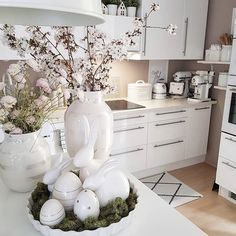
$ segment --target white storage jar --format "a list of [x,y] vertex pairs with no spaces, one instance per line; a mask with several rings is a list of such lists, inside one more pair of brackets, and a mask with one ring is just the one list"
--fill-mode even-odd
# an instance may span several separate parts
[[140,80],[135,83],[132,83],[128,84],[128,99],[132,100],[139,101],[151,100],[152,98],[152,84],[146,83],[142,80]]

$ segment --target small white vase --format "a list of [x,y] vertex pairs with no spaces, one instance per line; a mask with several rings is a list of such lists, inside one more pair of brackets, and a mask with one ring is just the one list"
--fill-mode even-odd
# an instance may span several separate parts
[[109,15],[117,15],[117,12],[118,6],[114,4],[108,4],[107,7],[108,7],[108,11]]
[[4,142],[0,146],[0,169],[1,175],[5,184],[12,190],[18,192],[28,192],[33,190],[36,185],[41,179],[45,173],[51,166],[51,158],[49,148],[47,143],[44,138],[40,136],[40,131],[38,131],[33,133],[17,135],[13,135],[5,134]]
[[136,12],[137,8],[135,7],[127,7],[127,12],[129,17],[136,17]]
[[95,145],[95,152],[94,159],[100,160],[104,161],[108,159],[110,154],[112,144],[113,130],[113,114],[111,110],[107,104],[103,101],[102,96],[102,92],[85,92],[85,99],[83,102],[78,100],[75,101],[70,105],[65,114],[65,135],[68,154],[73,158],[78,152],[86,143],[87,135],[87,131],[84,122],[83,116],[85,116],[88,120],[90,127],[92,127],[95,120],[98,125],[97,129],[97,139]]

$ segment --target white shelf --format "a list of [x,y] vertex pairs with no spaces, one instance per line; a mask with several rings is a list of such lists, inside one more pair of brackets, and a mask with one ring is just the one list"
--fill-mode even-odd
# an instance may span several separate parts
[[196,61],[200,64],[204,64],[213,65],[230,65],[230,62],[224,62],[218,61],[220,62],[214,61]]
[[226,91],[227,89],[227,87],[219,86],[214,86],[214,90],[215,89]]

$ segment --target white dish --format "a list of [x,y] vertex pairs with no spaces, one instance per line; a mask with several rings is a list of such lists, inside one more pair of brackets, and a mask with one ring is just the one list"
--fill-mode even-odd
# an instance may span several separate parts
[[[47,226],[43,225],[38,221],[36,221],[31,213],[32,199],[30,194],[30,196],[28,200],[27,211],[28,217],[30,221],[36,230],[40,232],[42,235],[47,236],[110,236],[118,234],[120,232],[126,228],[131,224],[133,218],[134,218],[140,203],[139,204],[139,199],[138,197],[138,201],[134,210],[130,212],[128,216],[123,218],[117,223],[111,224],[110,226],[90,231],[88,230],[80,232],[70,231],[66,232],[58,229],[53,229]],[[133,189],[135,193],[139,196],[138,191],[132,183],[130,183],[131,188]]]

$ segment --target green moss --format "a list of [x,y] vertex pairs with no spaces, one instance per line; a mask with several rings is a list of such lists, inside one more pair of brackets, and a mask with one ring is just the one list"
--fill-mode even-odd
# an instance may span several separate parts
[[33,192],[31,196],[33,201],[33,203],[31,211],[34,218],[34,219],[39,220],[40,212],[41,209],[44,203],[49,199],[50,193],[48,190],[48,186],[42,183],[38,183],[36,188]]
[[[67,212],[65,217],[62,222],[54,227],[54,229],[59,229],[63,231],[75,231],[80,232],[86,230],[96,230],[97,228],[106,227],[113,223],[117,223],[124,217],[128,216],[129,212],[135,209],[137,202],[138,196],[134,193],[132,189],[130,189],[130,194],[126,201],[122,200],[121,198],[117,198],[113,201],[112,201],[106,206],[100,209],[100,215],[97,219],[90,217],[83,222],[77,219],[73,212]],[[32,194],[33,204],[31,210],[35,220],[39,220],[40,211],[43,205],[49,198],[50,194],[48,190],[46,185],[39,183],[35,190]]]

